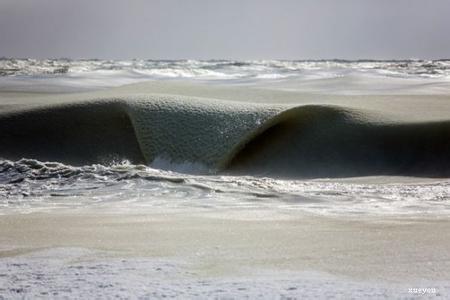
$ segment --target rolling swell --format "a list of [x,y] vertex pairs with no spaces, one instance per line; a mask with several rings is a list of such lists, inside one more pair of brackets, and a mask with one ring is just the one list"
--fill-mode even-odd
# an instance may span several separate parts
[[207,99],[154,94],[156,95],[138,95],[116,99],[96,99],[68,104],[51,105],[0,115],[0,157],[15,160],[25,157],[46,161],[55,161],[77,165],[114,162],[126,159],[133,163],[150,163],[157,158],[164,158],[174,163],[190,162],[203,164],[212,170],[235,174],[255,174],[269,176],[313,178],[377,175],[403,175],[437,177],[450,177],[450,121],[410,122],[380,121],[367,112],[339,106],[316,105],[290,106],[253,104],[221,101]]
[[282,113],[273,119],[267,127],[253,136],[236,152],[227,165],[227,169],[232,173],[270,175],[307,178],[364,176],[375,175],[394,175],[440,177],[450,177],[450,121],[418,122],[405,123],[385,122],[381,123],[354,116],[354,112],[331,106],[301,106]]

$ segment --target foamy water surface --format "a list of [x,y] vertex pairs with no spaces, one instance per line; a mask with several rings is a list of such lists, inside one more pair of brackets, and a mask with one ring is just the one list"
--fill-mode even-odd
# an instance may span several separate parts
[[46,163],[26,159],[14,162],[10,161],[0,161],[0,210],[1,214],[18,213],[28,213],[42,211],[79,211],[135,213],[176,211],[180,210],[209,211],[224,209],[239,209],[243,211],[262,210],[285,212],[302,211],[322,215],[351,215],[396,214],[403,215],[426,214],[446,215],[450,213],[450,180],[432,179],[382,178],[339,180],[334,179],[306,180],[295,180],[248,176],[232,176],[201,174],[204,170],[195,165],[186,164],[173,168],[200,174],[194,175],[123,163],[110,166],[96,165],[74,167],[57,163]]
[[[85,59],[81,60],[59,59],[38,60],[34,59],[16,59],[2,58],[0,62],[0,87],[9,88],[16,86],[24,87],[35,86],[63,86],[76,89],[89,89],[115,86],[149,80],[174,80],[179,79],[212,82],[238,83],[245,84],[257,82],[288,80],[299,80],[309,82],[319,80],[349,78],[365,78],[371,80],[382,78],[390,78],[394,83],[400,79],[419,80],[426,84],[435,81],[441,82],[450,79],[450,60],[408,60],[388,61],[366,60],[353,61],[341,60],[305,60],[295,61],[273,60],[245,61],[213,60],[208,61],[188,60],[147,60],[139,59],[118,61],[114,60]],[[346,85],[346,90],[351,87]]]

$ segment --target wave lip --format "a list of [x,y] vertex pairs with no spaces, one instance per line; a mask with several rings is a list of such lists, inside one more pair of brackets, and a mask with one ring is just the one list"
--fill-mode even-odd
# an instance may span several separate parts
[[338,177],[379,175],[397,175],[439,177],[450,177],[450,120],[399,122],[386,119],[382,121],[371,112],[339,105],[284,105],[243,103],[211,99],[159,94],[146,94],[102,99],[94,98],[68,104],[49,105],[7,113],[0,115],[0,157],[16,160],[26,157],[46,161],[57,161],[77,165],[127,160],[133,163],[158,164],[160,158],[164,158],[169,165],[192,164],[202,165],[210,172],[223,172],[233,174],[248,174],[297,178]]

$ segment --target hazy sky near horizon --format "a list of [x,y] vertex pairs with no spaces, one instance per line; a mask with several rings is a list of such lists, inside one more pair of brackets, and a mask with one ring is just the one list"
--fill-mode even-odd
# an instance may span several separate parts
[[161,59],[311,59],[334,58],[352,59],[369,58],[379,59],[420,58],[450,58],[450,0],[270,0],[69,0],[0,0],[0,56],[14,57],[52,58],[56,57],[122,59],[138,58]]

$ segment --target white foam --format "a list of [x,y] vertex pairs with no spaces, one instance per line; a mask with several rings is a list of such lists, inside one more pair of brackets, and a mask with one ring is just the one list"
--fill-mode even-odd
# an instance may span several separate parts
[[[424,61],[343,61],[339,60],[321,61],[281,61],[273,60],[251,61],[199,61],[191,60],[169,61],[136,60],[122,61],[94,60],[72,60],[62,59],[46,60],[24,59],[0,59],[0,88],[11,87],[11,84],[39,88],[43,83],[47,86],[63,86],[68,88],[91,89],[109,87],[148,80],[172,79],[197,80],[213,82],[252,82],[256,83],[274,80],[299,80],[304,81],[343,78],[349,78],[349,83],[345,85],[345,81],[340,81],[341,90],[346,90],[350,91],[355,88],[352,84],[353,78],[357,78],[375,83],[374,78],[405,79],[402,83],[397,79],[396,83],[399,88],[432,83],[440,84],[450,81],[450,60]],[[375,84],[366,84],[362,89],[373,86]],[[359,93],[362,93],[360,85]]]
[[[249,269],[244,272],[245,276],[236,275],[204,277],[195,273],[188,262],[165,258],[148,258],[112,257],[107,253],[79,248],[55,248],[20,256],[0,258],[0,298],[69,298],[73,299],[114,298],[127,298],[131,296],[139,299],[156,298],[235,299],[239,298],[260,299],[321,299],[325,298],[354,299],[373,298],[380,299],[407,298],[420,296],[425,299],[450,294],[449,282],[434,282],[428,281],[401,283],[392,283],[380,281],[360,281],[313,271],[292,272],[268,269]],[[411,289],[416,288],[417,292]]]
[[[93,211],[97,213],[169,213],[181,210],[213,214],[232,219],[277,218],[287,215],[300,215],[305,212],[324,216],[403,216],[424,215],[440,217],[450,215],[450,181],[446,179],[411,179],[387,177],[346,180],[284,180],[247,176],[192,175],[196,172],[204,173],[210,171],[201,165],[189,163],[174,164],[164,158],[158,158],[151,167],[126,163],[110,166],[97,165],[80,167],[75,167],[52,163],[43,163],[32,160],[22,160],[17,162],[1,161],[0,186],[0,214],[22,214],[34,212],[78,212],[83,213]],[[183,175],[180,171],[192,173]]]
[[174,162],[170,159],[166,158],[162,156],[157,156],[152,162],[149,166],[154,169],[158,169],[167,171],[171,171],[184,174],[204,174],[213,173],[214,171],[209,168],[205,165],[201,163],[197,162],[191,162],[187,161],[181,162]]

